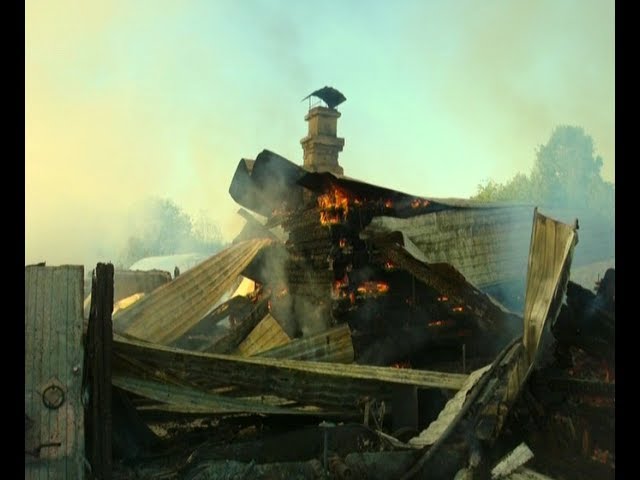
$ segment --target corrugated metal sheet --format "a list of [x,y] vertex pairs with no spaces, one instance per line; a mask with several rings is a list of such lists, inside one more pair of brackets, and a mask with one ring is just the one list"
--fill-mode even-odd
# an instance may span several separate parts
[[84,479],[84,412],[81,400],[83,357],[82,335],[83,319],[82,305],[83,297],[83,266],[44,267],[28,266],[25,270],[25,478],[49,479],[71,478]]
[[197,323],[234,284],[242,271],[262,248],[272,241],[264,239],[257,239],[236,244],[211,257],[169,283],[161,286],[125,310],[119,312],[113,317],[114,331],[159,344],[167,344],[178,338]]
[[284,331],[277,321],[268,313],[240,344],[237,349],[238,354],[244,356],[252,356],[290,342],[290,337]]
[[527,281],[524,314],[524,334],[523,341],[529,357],[529,362],[533,361],[546,322],[549,317],[555,318],[558,314],[569,277],[569,272],[573,251],[578,239],[574,227],[549,218],[535,211],[531,239],[531,245],[528,262]]
[[354,359],[354,352],[350,329],[348,324],[342,324],[324,332],[305,338],[297,339],[285,345],[263,352],[258,356],[272,358],[283,358],[295,360],[304,360],[324,362],[347,363],[352,363]]

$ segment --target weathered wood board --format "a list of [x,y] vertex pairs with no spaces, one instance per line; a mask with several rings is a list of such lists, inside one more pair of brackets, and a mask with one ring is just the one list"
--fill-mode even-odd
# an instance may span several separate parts
[[42,266],[26,266],[25,271],[25,479],[41,479],[84,478],[84,412],[81,400],[83,357],[82,335],[83,321],[83,266],[46,267]]

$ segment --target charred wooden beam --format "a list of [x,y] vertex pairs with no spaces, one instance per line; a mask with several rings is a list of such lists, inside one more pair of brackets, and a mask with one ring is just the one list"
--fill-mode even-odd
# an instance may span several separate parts
[[[159,372],[164,372],[189,383],[193,378],[199,388],[212,389],[218,387],[233,386],[250,394],[269,394],[314,405],[337,407],[345,409],[359,409],[365,398],[389,399],[394,385],[414,385],[420,388],[431,388],[458,389],[466,379],[466,375],[414,370],[400,370],[392,368],[252,357],[244,358],[235,356],[192,352],[130,340],[119,339],[115,342],[118,371],[162,379]],[[132,373],[131,359],[137,363],[137,371]]]
[[88,362],[87,373],[91,382],[90,389],[90,413],[87,420],[87,449],[94,479],[109,480],[112,474],[112,388],[111,384],[112,368],[112,343],[113,339],[111,314],[113,309],[114,269],[112,264],[97,263],[92,282],[91,305],[86,342],[86,349]]

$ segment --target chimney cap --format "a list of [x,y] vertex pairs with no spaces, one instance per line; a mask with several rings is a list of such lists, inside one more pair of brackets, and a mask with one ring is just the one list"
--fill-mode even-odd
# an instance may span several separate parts
[[326,86],[313,92],[302,99],[303,101],[313,96],[317,97],[324,101],[330,109],[335,109],[336,106],[344,102],[346,98],[341,92],[334,88],[329,86]]

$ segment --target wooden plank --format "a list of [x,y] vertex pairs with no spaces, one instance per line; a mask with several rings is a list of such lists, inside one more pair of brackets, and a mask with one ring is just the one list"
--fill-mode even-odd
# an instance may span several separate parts
[[557,221],[540,214],[535,209],[532,230],[524,314],[524,333],[522,343],[515,346],[504,358],[494,373],[494,377],[498,380],[492,388],[488,388],[484,397],[486,403],[481,409],[476,422],[476,434],[479,438],[492,441],[499,435],[508,413],[517,398],[533,367],[542,333],[547,321],[553,321],[557,316],[568,281],[573,250],[577,242],[577,237],[574,227]]
[[558,222],[539,213],[535,209],[528,265],[524,314],[524,342],[529,358],[529,363],[533,362],[543,330],[548,318],[557,316],[568,281],[570,265],[574,247],[577,243],[577,235],[574,227]]
[[260,353],[258,356],[262,357],[325,362],[346,363],[352,363],[354,359],[354,351],[351,336],[351,332],[349,326],[345,323],[337,326],[322,333],[305,338],[297,339],[285,345]]
[[[31,272],[25,271],[25,382],[25,451],[33,451],[40,443],[40,422],[36,420],[35,415],[37,408],[36,392],[34,390],[34,377],[37,377],[36,371],[37,363],[35,360],[36,344],[37,327],[35,313],[37,289],[36,284],[38,271]],[[33,472],[29,472],[31,478],[38,478]],[[27,473],[27,466],[25,465],[25,473]],[[25,456],[25,463],[27,459]]]
[[[238,413],[304,415],[317,415],[322,412],[315,410],[275,406],[258,399],[251,400],[235,398],[216,394],[192,387],[127,376],[115,375],[113,379],[113,384],[118,387],[140,396],[161,402],[167,406],[168,410],[189,413],[227,414]],[[157,409],[164,410],[163,406],[158,406]]]
[[240,344],[235,352],[242,356],[252,356],[286,344],[290,342],[290,338],[271,314],[267,314]]
[[169,344],[179,338],[199,321],[215,304],[225,292],[232,288],[241,272],[271,240],[265,239],[256,239],[236,244],[222,251],[189,270],[170,282],[159,287],[125,310],[119,312],[113,316],[114,328],[117,333],[124,333],[148,341],[161,344]]
[[[69,385],[71,380],[70,376],[72,368],[65,368],[68,359],[65,353],[68,349],[68,342],[67,321],[49,321],[49,335],[47,340],[50,374],[56,378],[63,385]],[[52,275],[52,298],[57,298],[62,300],[52,304],[51,313],[51,319],[67,319],[69,314],[69,299],[67,295],[67,270],[53,270]],[[51,415],[49,429],[58,435],[68,438],[68,419],[72,418],[73,412],[69,410],[69,402],[64,402],[60,408],[60,415]],[[66,461],[61,469],[67,479],[72,472],[68,471]]]
[[504,457],[502,459],[491,471],[492,478],[501,478],[507,476],[530,460],[534,456],[533,453],[527,445],[523,442]]
[[[390,398],[393,385],[414,385],[420,388],[440,388],[456,390],[461,387],[468,375],[417,370],[292,360],[228,355],[193,352],[121,338],[114,341],[114,354],[121,374],[148,375],[150,379],[157,376],[159,372],[166,372],[186,382],[192,382],[200,388],[209,389],[227,386],[234,386],[241,391],[251,394],[269,394],[313,405],[358,409],[366,398]],[[126,363],[126,359],[134,359],[145,371],[132,372],[131,366]]]
[[[83,393],[84,363],[85,352],[84,343],[84,324],[82,299],[84,295],[84,284],[74,278],[75,273],[69,269],[67,281],[67,298],[68,305],[72,307],[68,314],[68,318],[75,318],[75,321],[68,323],[67,330],[68,341],[67,348],[67,353],[72,366],[71,371],[73,378],[73,395],[76,400],[80,415],[74,418],[82,421],[68,422],[70,435],[74,435],[82,456],[78,458],[77,464],[73,466],[76,478],[83,478],[86,466],[85,453],[85,432],[84,409],[82,402]],[[84,269],[81,269],[81,277],[84,278]],[[73,411],[70,404],[67,412]],[[72,477],[72,468],[67,468]]]
[[96,479],[106,480],[111,478],[112,472],[112,392],[111,381],[112,345],[113,337],[111,316],[113,311],[114,291],[114,265],[98,263],[94,273],[92,284],[92,297],[87,336],[87,365],[89,376],[91,380],[91,408],[88,423],[90,436],[88,444],[89,461],[92,467],[92,474]]
[[206,352],[227,353],[236,350],[239,345],[247,336],[267,314],[268,310],[268,304],[269,298],[265,297],[255,305],[251,312],[247,315],[234,327],[229,330],[228,333],[213,342],[211,346],[206,348]]
[[84,411],[81,402],[83,347],[80,339],[82,332],[83,266],[46,267],[42,266],[27,266],[25,270],[25,479],[72,478],[84,479]]

